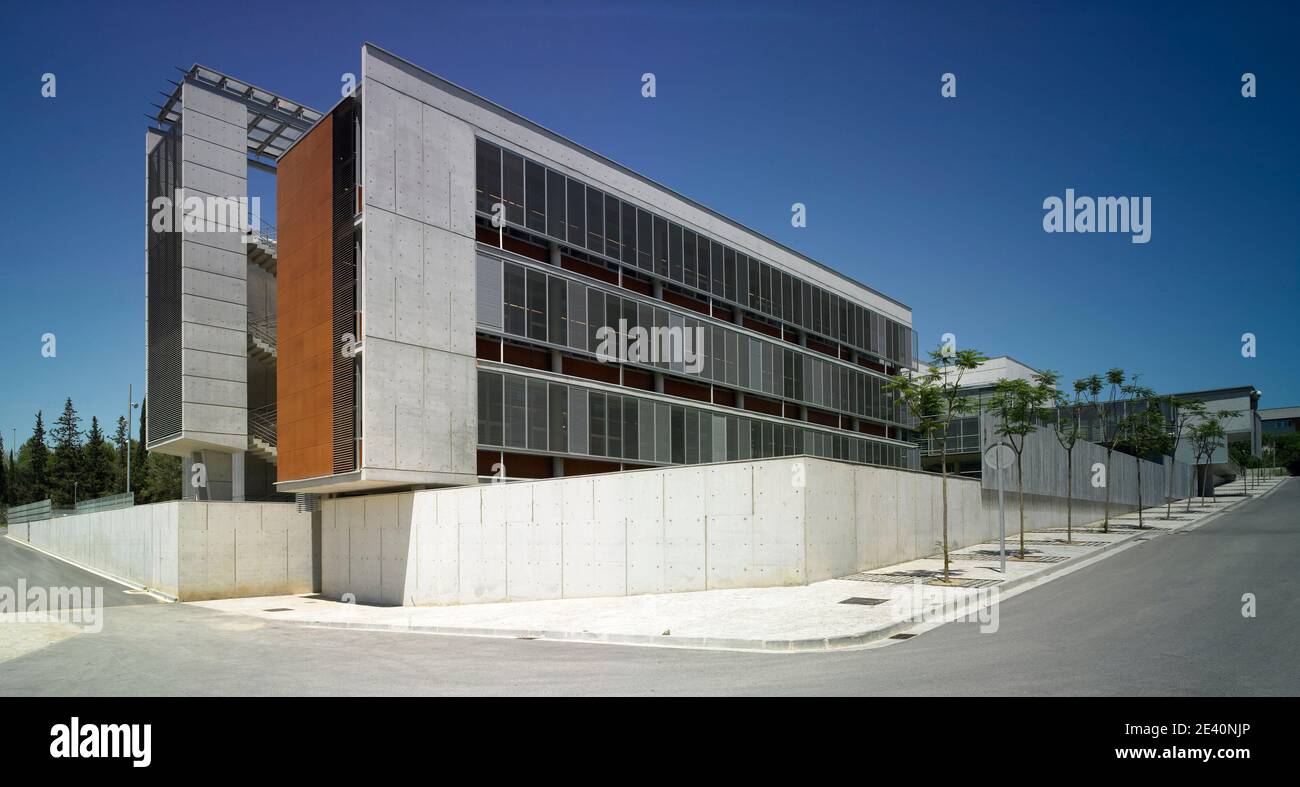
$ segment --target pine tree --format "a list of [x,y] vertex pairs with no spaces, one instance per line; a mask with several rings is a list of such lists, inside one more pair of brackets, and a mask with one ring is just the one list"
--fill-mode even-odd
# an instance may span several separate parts
[[141,468],[141,496],[145,499],[136,501],[154,503],[180,499],[182,488],[182,465],[180,457],[154,453],[150,453],[145,467]]
[[96,416],[92,416],[92,422],[83,451],[83,482],[84,490],[80,496],[88,500],[112,494],[114,490],[115,466],[112,447],[105,439]]
[[49,496],[50,478],[49,480],[50,462],[49,450],[46,440],[46,432],[43,422],[43,412],[38,410],[32,436],[22,448],[26,455],[25,482],[23,486],[21,503],[37,502],[45,499]]
[[113,445],[115,449],[115,471],[113,489],[113,493],[130,491],[126,488],[126,467],[129,447],[127,434],[128,422],[126,416],[119,416],[115,433],[113,439]]
[[136,494],[136,503],[156,502],[148,498],[144,488],[148,467],[148,461],[149,453],[145,444],[146,440],[147,414],[147,397],[141,399],[141,413],[139,425],[139,438],[134,447],[135,452],[132,458],[133,475],[132,480],[132,491]]
[[64,409],[51,433],[54,443],[50,474],[50,495],[55,507],[71,507],[79,496],[78,489],[81,480],[82,460],[81,432],[79,428],[80,419],[69,396],[65,401]]

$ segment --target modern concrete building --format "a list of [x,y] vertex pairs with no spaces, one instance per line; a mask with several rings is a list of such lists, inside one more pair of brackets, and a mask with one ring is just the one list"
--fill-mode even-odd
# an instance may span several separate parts
[[[805,454],[894,467],[920,467],[904,415],[883,388],[890,374],[915,364],[910,308],[579,145],[376,47],[363,46],[360,84],[277,157],[277,490],[312,494],[470,484],[487,477],[544,478],[650,467]],[[231,448],[246,438],[232,423]]]
[[250,210],[248,174],[250,167],[271,172],[287,146],[322,117],[319,112],[197,64],[184,74],[156,115],[156,127],[146,131],[146,235],[147,445],[149,450],[183,457],[187,481],[194,463],[203,464],[206,486],[182,485],[186,496],[214,500],[264,499],[275,495],[276,319],[276,241],[272,228],[253,221],[261,210]]
[[1272,435],[1293,434],[1300,431],[1300,407],[1263,408],[1257,411],[1260,419],[1261,431],[1262,435]]
[[[1002,379],[1022,379],[1032,381],[1039,371],[1009,356],[990,357],[977,368],[963,372],[960,385],[965,397],[974,399],[975,414],[954,419],[948,430],[946,439],[937,435],[920,441],[922,469],[938,473],[941,468],[941,443],[946,441],[948,472],[977,478],[981,477],[983,443],[980,414],[986,401],[992,396],[995,384]],[[927,367],[922,363],[919,367],[923,372]]]

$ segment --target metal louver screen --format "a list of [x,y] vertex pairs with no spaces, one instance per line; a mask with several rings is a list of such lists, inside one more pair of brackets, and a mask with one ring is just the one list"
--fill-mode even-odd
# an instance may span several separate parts
[[154,442],[180,434],[182,426],[181,290],[181,235],[179,231],[157,232],[152,227],[152,206],[156,197],[172,199],[176,189],[180,188],[180,144],[179,128],[175,127],[164,135],[147,157],[147,201],[145,213],[148,230],[147,273],[148,408],[145,441]]
[[358,466],[357,427],[358,359],[344,355],[345,333],[359,339],[357,320],[357,234],[354,222],[356,204],[355,185],[356,129],[356,101],[348,99],[335,110],[333,120],[333,265],[332,269],[333,297],[332,328],[333,340],[332,362],[333,428],[333,473],[353,472]]

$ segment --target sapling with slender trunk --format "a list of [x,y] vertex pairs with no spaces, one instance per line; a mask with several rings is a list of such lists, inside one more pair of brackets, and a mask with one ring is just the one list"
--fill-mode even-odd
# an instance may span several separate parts
[[1054,371],[1034,375],[1033,381],[1022,379],[1002,379],[997,381],[988,408],[997,420],[995,434],[1006,439],[1016,458],[1017,482],[1019,517],[1019,558],[1025,558],[1023,458],[1027,437],[1038,429],[1038,418],[1045,405],[1055,400],[1057,395],[1053,382],[1056,377]]
[[910,416],[916,419],[914,430],[932,443],[937,432],[941,438],[940,456],[941,462],[942,529],[943,581],[948,581],[950,572],[947,437],[952,421],[956,418],[971,413],[975,404],[961,392],[961,383],[965,373],[976,368],[987,360],[986,356],[974,349],[959,350],[942,345],[930,353],[930,363],[923,373],[914,373],[908,370],[897,375],[885,387],[886,392],[894,395],[905,405]]

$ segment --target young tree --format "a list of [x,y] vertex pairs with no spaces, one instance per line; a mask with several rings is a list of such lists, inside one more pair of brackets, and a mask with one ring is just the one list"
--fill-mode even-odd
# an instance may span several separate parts
[[1121,424],[1123,408],[1127,405],[1126,374],[1122,369],[1112,368],[1105,374],[1105,384],[1109,390],[1108,399],[1104,402],[1098,401],[1098,425],[1100,432],[1100,442],[1106,450],[1105,475],[1105,495],[1103,532],[1108,534],[1111,496],[1111,458],[1122,436]]
[[[1165,426],[1167,437],[1168,452],[1172,459],[1176,459],[1178,446],[1188,434],[1192,425],[1205,417],[1206,408],[1203,402],[1172,396],[1164,396],[1162,411],[1165,417]],[[1172,489],[1174,464],[1171,464],[1166,486],[1166,520],[1172,520]],[[1189,486],[1188,504],[1190,508],[1191,495]]]
[[141,399],[140,407],[141,411],[139,426],[139,438],[135,443],[132,458],[132,489],[136,494],[136,502],[159,502],[157,501],[149,501],[146,496],[145,481],[148,465],[149,452],[146,446],[147,406],[147,397]]
[[[1067,459],[1067,543],[1072,542],[1072,507],[1073,451],[1082,434],[1082,411],[1087,405],[1086,395],[1089,387],[1089,378],[1082,378],[1075,381],[1073,385],[1074,394],[1072,401],[1067,395],[1058,393],[1052,415],[1053,429],[1058,442],[1066,453]],[[1053,372],[1052,385],[1057,383]]]
[[50,475],[51,483],[51,497],[56,507],[68,507],[75,502],[81,477],[82,463],[82,433],[79,428],[80,420],[70,397],[65,400],[65,407],[51,432],[51,436],[54,441]]
[[1133,384],[1126,387],[1134,406],[1130,407],[1120,423],[1123,444],[1133,453],[1136,462],[1139,529],[1144,529],[1142,483],[1142,468],[1144,457],[1154,452],[1163,451],[1168,444],[1169,437],[1166,428],[1165,416],[1161,412],[1153,390]]
[[1241,478],[1245,490],[1249,490],[1249,484],[1247,472],[1251,465],[1253,458],[1249,443],[1243,441],[1239,441],[1228,445],[1228,455],[1230,464],[1234,467]]
[[43,422],[43,412],[38,410],[32,435],[23,446],[20,461],[25,457],[23,464],[24,487],[20,503],[31,503],[46,499],[50,493],[50,456],[45,428]]
[[885,390],[897,396],[906,406],[909,414],[917,419],[914,430],[932,442],[937,432],[940,437],[942,508],[942,550],[944,566],[943,580],[948,582],[950,565],[949,548],[949,523],[947,449],[947,434],[953,419],[973,412],[974,404],[960,392],[961,382],[965,373],[976,368],[988,359],[977,350],[970,349],[950,351],[942,346],[930,353],[930,365],[924,374],[915,374],[908,370],[897,375],[885,386]]
[[1057,376],[1055,372],[1050,371],[1034,375],[1033,381],[1021,379],[1002,379],[997,381],[987,409],[998,419],[995,434],[1006,439],[1016,458],[1019,516],[1019,557],[1023,559],[1025,555],[1024,529],[1024,511],[1023,457],[1027,436],[1036,432],[1038,417],[1045,405],[1056,400],[1057,393],[1053,383]]
[[1222,423],[1241,415],[1240,411],[1221,410],[1209,414],[1207,418],[1192,429],[1192,444],[1196,453],[1198,468],[1202,455],[1205,459],[1205,470],[1200,474],[1201,498],[1205,497],[1205,486],[1210,486],[1210,496],[1213,497],[1213,485],[1209,476],[1214,453],[1225,444],[1226,433]]
[[92,415],[92,422],[83,451],[82,463],[85,492],[84,499],[92,499],[113,493],[115,474],[113,450],[105,438],[96,417]]

